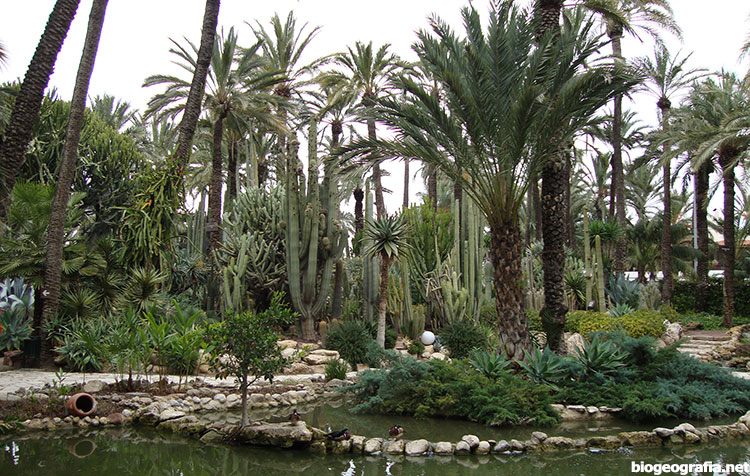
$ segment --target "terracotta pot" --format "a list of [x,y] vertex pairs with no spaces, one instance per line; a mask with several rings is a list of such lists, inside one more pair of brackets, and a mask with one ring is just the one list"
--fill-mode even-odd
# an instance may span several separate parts
[[92,415],[96,409],[96,401],[92,395],[88,393],[77,393],[68,398],[65,403],[65,406],[69,414],[81,417]]

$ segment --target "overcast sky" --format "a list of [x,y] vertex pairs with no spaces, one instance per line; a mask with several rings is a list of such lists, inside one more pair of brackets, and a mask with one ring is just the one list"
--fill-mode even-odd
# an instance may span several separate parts
[[[414,31],[426,27],[428,16],[434,12],[458,28],[460,8],[468,3],[463,0],[382,0],[375,2],[332,0],[268,0],[264,1],[222,0],[219,27],[236,27],[241,44],[249,45],[253,38],[248,22],[253,25],[258,21],[265,25],[276,11],[284,19],[290,10],[294,10],[300,24],[308,22],[308,28],[320,26],[321,30],[306,52],[306,61],[339,51],[357,41],[372,41],[377,45],[390,42],[395,52],[408,59],[413,57],[409,48],[415,38]],[[151,74],[172,72],[169,38],[181,39],[185,37],[199,43],[204,0],[110,0],[90,90],[90,96],[107,93],[126,100],[141,110],[155,90],[140,88],[144,78]],[[744,74],[748,65],[738,63],[739,50],[750,28],[750,3],[746,0],[672,0],[676,19],[683,31],[683,43],[665,33],[665,40],[673,50],[693,51],[692,66],[716,70],[725,69]],[[0,19],[0,39],[6,46],[9,58],[6,67],[0,71],[0,81],[22,78],[54,4],[54,0],[7,1]],[[64,99],[70,99],[83,43],[91,0],[83,0],[58,59],[51,83]],[[651,42],[644,37],[644,43],[631,39],[624,43],[624,54],[629,57],[647,54],[652,48]],[[401,202],[402,176],[394,174],[385,185],[394,191],[388,211],[395,211]],[[653,99],[636,98],[637,104],[629,106],[643,112],[645,122],[654,123],[655,117]],[[487,1],[475,0],[474,4],[482,14],[486,13]],[[519,0],[518,4],[528,4],[527,0]]]

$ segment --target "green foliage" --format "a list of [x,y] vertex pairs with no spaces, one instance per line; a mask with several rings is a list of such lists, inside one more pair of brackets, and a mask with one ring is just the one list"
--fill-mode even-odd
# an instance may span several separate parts
[[[706,330],[717,330],[722,328],[723,317],[721,314],[717,315],[713,315],[706,313],[689,312],[681,315],[674,320],[680,322],[686,325],[692,323],[696,323],[700,324],[700,328]],[[737,326],[750,324],[750,317],[745,317],[735,316],[733,320],[733,325]]]
[[632,281],[628,280],[622,273],[615,276],[611,276],[606,289],[608,298],[613,306],[618,306],[622,304],[626,304],[633,309],[638,309],[640,302],[640,284],[637,280]]
[[109,360],[108,349],[105,344],[107,337],[111,331],[110,324],[104,319],[97,319],[85,320],[79,319],[72,322],[63,340],[63,344],[55,350],[67,361],[70,366],[79,371],[101,371],[107,364]]
[[[526,310],[527,322],[529,330],[536,331],[543,331],[541,316],[539,311],[533,309],[527,308]],[[575,312],[568,313],[566,319],[566,332],[569,327],[572,328],[570,323],[571,315],[579,311],[573,311]]]
[[324,343],[326,348],[338,351],[342,359],[355,368],[358,363],[366,363],[366,355],[368,346],[373,339],[371,332],[367,325],[361,321],[351,320],[353,321],[341,321],[337,324],[331,326],[329,330]]
[[348,370],[348,364],[341,360],[337,359],[326,362],[325,367],[325,378],[329,381],[333,379],[338,379],[342,380],[346,379],[346,375]]
[[641,286],[640,295],[641,302],[646,309],[653,310],[658,310],[661,303],[662,298],[658,283],[655,281],[650,281],[645,285]]
[[387,327],[385,335],[385,342],[384,349],[392,349],[395,347],[398,337],[398,333],[394,330]]
[[[698,309],[696,301],[697,290],[697,282],[693,281],[675,281],[671,302],[677,312],[681,314],[693,313]],[[723,281],[719,278],[709,278],[706,290],[706,305],[705,312],[711,315],[720,316],[723,314]],[[743,316],[750,317],[750,281],[746,281],[736,280],[735,285],[734,308],[736,316]]]
[[442,345],[448,348],[452,358],[461,359],[469,356],[472,350],[477,349],[486,350],[488,346],[488,339],[486,334],[480,326],[470,321],[454,321],[443,327],[439,334]]
[[2,331],[0,334],[0,350],[18,350],[22,347],[23,342],[30,338],[32,331],[31,320],[27,316],[24,309],[18,306],[14,309],[10,308],[0,312],[0,327]]
[[535,347],[532,353],[525,352],[526,360],[519,363],[528,377],[535,383],[549,386],[556,390],[556,383],[563,379],[568,373],[564,365],[564,359],[556,354],[547,347],[542,351]]
[[629,336],[636,338],[647,336],[658,338],[664,333],[664,324],[665,316],[660,312],[651,311],[646,309],[642,309],[637,311],[626,314],[617,319],[618,323]]
[[546,388],[506,373],[492,379],[474,370],[468,363],[457,361],[451,364],[439,361],[420,362],[410,358],[392,361],[387,368],[360,373],[360,381],[349,390],[355,392],[360,403],[354,408],[354,412],[375,412],[379,413],[413,415],[419,418],[428,417],[445,417],[462,418],[489,424],[509,424],[532,423],[540,425],[556,424],[557,416],[550,406],[552,401]]
[[616,346],[612,342],[601,340],[598,335],[594,335],[590,342],[585,343],[583,348],[579,349],[578,353],[575,357],[581,365],[585,378],[600,377],[609,375],[625,365],[625,361],[626,355]]
[[470,355],[469,362],[474,369],[488,378],[496,378],[507,372],[510,362],[506,360],[504,356],[498,353],[491,353],[485,350],[474,349]]
[[608,312],[609,317],[618,318],[626,314],[632,313],[635,309],[626,303],[622,302],[610,308]]
[[642,309],[616,317],[612,317],[605,313],[599,313],[591,311],[576,311],[567,313],[565,331],[570,332],[577,332],[588,338],[596,332],[610,332],[623,331],[632,337],[650,336],[657,338],[663,335],[665,315],[658,311]]
[[418,356],[422,354],[424,352],[425,348],[424,344],[420,341],[416,340],[411,343],[407,349],[407,352],[412,355]]

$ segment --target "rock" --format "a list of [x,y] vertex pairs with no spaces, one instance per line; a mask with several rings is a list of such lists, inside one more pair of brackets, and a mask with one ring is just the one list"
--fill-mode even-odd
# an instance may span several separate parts
[[298,343],[294,340],[288,339],[286,340],[277,341],[277,346],[282,349],[287,348],[292,349],[296,349]]
[[364,448],[364,453],[369,455],[373,454],[378,453],[382,450],[382,446],[383,440],[382,438],[372,438],[365,441]]
[[133,415],[133,411],[129,409],[123,409],[121,413],[123,417],[127,418],[131,418]]
[[446,359],[446,355],[444,353],[440,352],[436,352],[432,354],[431,354],[429,358],[429,360],[439,360],[443,361]]
[[135,421],[140,424],[154,426],[160,422],[162,412],[168,411],[172,411],[166,402],[159,401],[140,408],[135,412],[134,417]]
[[477,436],[473,435],[464,435],[461,439],[461,441],[463,441],[467,443],[472,451],[476,449],[478,446],[480,442],[480,440]]
[[655,432],[641,431],[635,431],[631,432],[625,432],[618,434],[624,441],[625,445],[636,447],[648,447],[661,446],[662,444],[661,438]]
[[511,448],[510,444],[505,440],[500,440],[495,446],[492,451],[495,453],[503,453],[508,452],[512,449]]
[[436,442],[434,449],[434,454],[439,455],[450,455],[454,453],[454,447],[452,442]]
[[695,427],[691,424],[687,423],[682,423],[674,428],[674,432],[681,435],[682,434],[688,432],[695,433],[696,431]]
[[550,405],[552,409],[559,413],[561,413],[565,410],[565,406],[560,404],[552,404]]
[[467,455],[471,453],[471,448],[469,444],[465,441],[461,440],[463,441],[460,441],[456,444],[454,454],[457,455]]
[[312,351],[303,358],[304,362],[310,365],[321,365],[333,360],[338,360],[340,357],[337,351],[322,349]]
[[590,438],[586,441],[585,446],[589,448],[608,449],[616,449],[622,446],[622,441],[619,436],[613,435],[603,437],[594,437]]
[[175,410],[167,409],[162,412],[159,416],[159,420],[162,422],[179,418],[186,416],[185,412]]
[[565,437],[554,436],[546,439],[542,445],[543,449],[548,450],[560,450],[571,449],[575,447],[576,445],[573,439]]
[[106,383],[100,380],[89,380],[82,386],[82,391],[86,393],[97,393],[101,391],[105,387]]
[[340,441],[328,441],[328,446],[330,449],[331,453],[336,454],[345,454],[351,452],[352,443],[351,440],[344,440]]
[[198,418],[192,415],[189,415],[179,418],[167,420],[159,424],[158,429],[163,430],[170,431],[174,433],[187,434],[200,434],[205,430],[206,424],[198,420]]
[[402,440],[396,440],[390,442],[385,449],[383,450],[389,454],[403,454],[406,446],[406,441]]
[[593,406],[587,406],[586,408],[586,412],[590,415],[594,415],[598,413],[599,413],[599,409],[597,407]]
[[424,439],[419,439],[408,442],[405,447],[405,454],[408,456],[417,456],[425,454],[429,449],[429,442]]
[[304,374],[310,374],[315,373],[312,367],[306,363],[300,362],[293,362],[289,368],[284,372],[286,373],[295,375]]
[[565,343],[566,353],[570,355],[577,355],[578,351],[584,348],[585,342],[582,335],[579,333],[573,333],[566,337],[565,338]]
[[587,410],[585,406],[581,405],[568,405],[566,408],[569,410],[575,411],[581,413],[586,413]]
[[667,438],[673,435],[674,431],[670,429],[659,427],[660,428],[656,428],[653,430],[659,437],[663,438]]
[[256,445],[288,448],[300,443],[308,443],[312,441],[313,433],[306,425],[290,425],[285,422],[283,423],[261,423],[257,425],[246,426],[239,430],[236,438],[242,442]]
[[325,388],[329,389],[347,386],[352,384],[352,382],[344,380],[338,379],[331,379],[325,384]]
[[510,446],[512,451],[524,451],[525,447],[523,443],[513,438],[510,442]]
[[357,435],[351,436],[351,446],[352,452],[358,453],[362,453],[364,449],[364,445],[367,437]]
[[227,398],[223,393],[218,393],[212,398],[216,401],[220,403],[222,403],[226,402]]
[[205,443],[213,443],[223,441],[224,438],[223,435],[215,430],[210,430],[204,434],[199,440]]
[[667,345],[671,345],[681,339],[682,335],[682,325],[678,322],[667,324],[665,331],[661,337],[661,340]]
[[684,439],[686,443],[691,444],[695,444],[700,442],[701,441],[701,437],[695,433],[691,432],[686,432],[683,436]]
[[289,359],[293,358],[297,354],[297,350],[293,348],[284,348],[281,352],[282,357]]
[[667,345],[661,338],[654,340],[654,348],[658,350],[659,349],[665,348]]
[[536,439],[540,442],[541,442],[545,441],[548,437],[548,435],[542,432],[536,431],[532,433],[531,437]]
[[123,415],[120,413],[113,413],[109,415],[108,414],[107,419],[109,424],[117,425],[122,424],[123,419]]
[[478,445],[475,450],[475,454],[480,455],[484,455],[489,454],[491,448],[490,447],[490,443],[487,441],[480,441]]

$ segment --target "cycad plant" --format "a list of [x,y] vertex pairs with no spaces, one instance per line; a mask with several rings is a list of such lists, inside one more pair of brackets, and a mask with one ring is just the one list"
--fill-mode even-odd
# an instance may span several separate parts
[[378,256],[380,260],[380,283],[377,334],[376,338],[378,345],[384,348],[385,344],[385,329],[388,292],[388,274],[391,263],[406,255],[411,246],[408,240],[408,227],[402,216],[398,215],[391,216],[385,215],[373,221],[368,221],[365,226],[364,234],[366,239],[370,241],[370,245],[364,251],[365,255],[371,257]]
[[[493,3],[486,32],[477,11],[470,6],[462,11],[466,38],[462,38],[439,18],[432,18],[432,32],[420,31],[415,49],[424,68],[432,75],[442,94],[433,94],[433,89],[404,75],[394,80],[405,93],[401,99],[385,98],[379,100],[373,112],[396,132],[397,140],[373,140],[361,141],[347,148],[365,156],[375,152],[385,158],[413,157],[434,165],[461,186],[485,217],[490,229],[490,258],[494,267],[494,281],[501,351],[511,359],[523,359],[523,351],[531,348],[520,283],[522,245],[519,212],[527,190],[527,176],[535,176],[550,155],[557,152],[561,139],[570,139],[613,94],[625,90],[635,82],[622,65],[595,65],[590,58],[602,45],[600,38],[590,36],[593,26],[577,15],[554,42],[547,36],[534,47],[534,28],[528,15],[509,2]],[[584,62],[590,67],[583,71]]]

